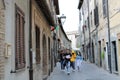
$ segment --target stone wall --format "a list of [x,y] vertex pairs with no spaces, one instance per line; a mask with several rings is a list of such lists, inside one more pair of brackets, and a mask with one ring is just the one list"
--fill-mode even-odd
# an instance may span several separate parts
[[[4,10],[2,6],[0,6],[0,80],[3,80],[4,76],[4,47],[5,33],[5,25],[4,16],[5,18],[4,14]],[[2,5],[1,2],[0,5]]]

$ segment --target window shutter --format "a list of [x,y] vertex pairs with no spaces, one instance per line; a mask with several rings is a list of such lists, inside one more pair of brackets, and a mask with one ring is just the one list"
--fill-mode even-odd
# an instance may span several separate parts
[[98,10],[98,6],[96,6],[94,10],[94,23],[98,28],[99,22],[99,15]]
[[24,22],[25,24],[24,19],[24,15],[22,11],[16,6],[16,25],[15,29],[16,27],[15,31],[16,29],[15,34],[16,34],[15,37],[15,64],[16,70],[21,69],[25,67],[25,46],[24,39],[25,41],[24,36]]
[[107,1],[105,0],[103,0],[103,14],[104,18],[107,17]]

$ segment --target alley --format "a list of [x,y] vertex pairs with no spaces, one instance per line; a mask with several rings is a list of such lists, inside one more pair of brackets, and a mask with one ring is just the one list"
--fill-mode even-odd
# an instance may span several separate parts
[[71,74],[69,75],[66,74],[65,71],[61,71],[60,69],[60,65],[61,64],[57,63],[57,68],[56,66],[53,72],[49,78],[47,79],[50,80],[120,80],[120,77],[116,76],[118,75],[112,74],[111,74],[103,69],[98,67],[94,64],[92,64],[87,62],[83,62],[82,69],[81,71],[77,71],[77,69],[75,72],[71,72]]
[[[120,80],[120,0],[0,0],[0,80]],[[83,65],[82,63],[81,71],[76,71],[78,70],[72,71],[72,69],[69,76],[66,71],[61,70],[60,67],[64,70],[64,66],[67,66],[67,70],[69,75],[70,68],[70,61],[72,66],[75,70],[74,61],[78,62],[79,67],[84,59]],[[61,61],[62,66],[61,67],[59,61]]]

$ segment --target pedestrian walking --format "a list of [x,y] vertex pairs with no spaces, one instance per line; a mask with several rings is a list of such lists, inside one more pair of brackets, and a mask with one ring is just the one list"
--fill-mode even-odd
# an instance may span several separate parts
[[64,58],[65,59],[64,55],[64,51],[62,49],[60,52],[60,58],[61,70],[64,70],[64,64],[63,66],[64,62]]
[[70,54],[69,49],[66,49],[65,60],[65,64],[66,70],[68,75],[70,75],[70,64],[71,52]]
[[80,52],[79,52],[76,57],[76,64],[78,71],[80,71],[83,60],[83,59]]
[[71,65],[70,65],[72,68],[74,72],[75,70],[75,66],[76,54],[74,50],[73,49],[71,53],[72,55],[70,61],[71,61]]

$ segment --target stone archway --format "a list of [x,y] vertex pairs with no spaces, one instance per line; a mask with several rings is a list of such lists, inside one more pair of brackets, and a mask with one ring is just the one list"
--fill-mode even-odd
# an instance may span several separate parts
[[[43,35],[43,36],[42,40],[43,38],[42,42],[43,50],[43,55],[42,57],[43,61],[42,59],[43,67],[42,65],[43,71],[43,75],[47,76],[47,44],[45,35]],[[44,76],[44,78],[45,78],[45,77]]]

